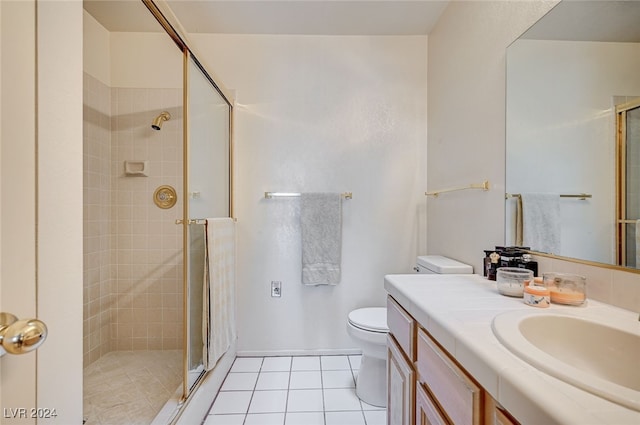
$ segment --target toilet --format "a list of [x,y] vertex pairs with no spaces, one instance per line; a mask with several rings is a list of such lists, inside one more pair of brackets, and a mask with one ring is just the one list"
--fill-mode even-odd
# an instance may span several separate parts
[[[361,362],[356,382],[356,394],[364,402],[374,406],[386,407],[387,403],[387,346],[386,340],[389,330],[387,326],[387,312],[386,307],[367,307],[351,311],[348,316],[347,332],[355,340],[362,352]],[[472,267],[449,258],[436,255],[418,256],[415,269],[418,273],[431,274],[469,274],[473,273]]]

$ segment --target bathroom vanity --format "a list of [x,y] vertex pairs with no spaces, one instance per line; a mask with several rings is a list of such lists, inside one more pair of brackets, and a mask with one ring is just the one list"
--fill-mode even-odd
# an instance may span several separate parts
[[[385,288],[388,293],[388,418],[388,425],[462,424],[466,425],[521,424],[640,424],[640,409],[625,406],[594,394],[542,370],[510,349],[497,337],[492,328],[496,316],[504,318],[541,314],[582,319],[594,323],[606,317],[608,321],[620,326],[633,341],[640,340],[640,325],[637,314],[591,300],[584,308],[556,305],[543,309],[525,305],[521,299],[502,296],[497,291],[495,283],[477,275],[414,275],[389,275],[385,277]],[[637,387],[629,393],[632,404],[639,403]],[[625,351],[631,351],[631,363],[640,345],[632,344]]]

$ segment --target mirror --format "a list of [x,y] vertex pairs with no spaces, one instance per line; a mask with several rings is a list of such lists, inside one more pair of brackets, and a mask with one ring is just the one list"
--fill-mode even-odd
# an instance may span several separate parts
[[[628,104],[640,96],[640,2],[616,1],[565,1],[561,2],[527,31],[507,49],[506,133],[506,245],[516,244],[516,207],[523,197],[517,195],[543,193],[557,195],[559,207],[554,207],[558,242],[555,249],[541,249],[533,244],[530,249],[581,260],[640,269],[640,256],[636,256],[636,219],[640,219],[638,198],[625,197],[624,186],[640,185],[640,156],[635,154],[635,164],[627,164],[628,174],[619,176],[618,160],[625,161],[624,149],[618,148],[616,105]],[[627,206],[625,220],[620,220],[618,213],[622,204]],[[637,206],[635,211],[628,211],[632,203]],[[632,150],[638,151],[638,141]]]

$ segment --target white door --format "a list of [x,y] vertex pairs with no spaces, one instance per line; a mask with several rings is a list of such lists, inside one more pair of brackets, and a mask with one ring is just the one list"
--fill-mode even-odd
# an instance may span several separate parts
[[0,358],[0,424],[42,424],[47,423],[82,424],[82,1],[0,0],[0,311],[11,313],[22,319],[38,317],[49,326],[49,338],[37,351],[19,355],[5,355]]
[[[0,163],[0,311],[10,313],[22,318],[36,317],[36,245],[35,241],[36,189],[35,158],[36,135],[35,74],[35,2],[6,2],[0,3],[1,76]],[[30,411],[36,404],[36,353],[32,352],[21,356],[6,355],[0,358],[0,420],[1,424],[20,423],[36,423],[28,418]]]

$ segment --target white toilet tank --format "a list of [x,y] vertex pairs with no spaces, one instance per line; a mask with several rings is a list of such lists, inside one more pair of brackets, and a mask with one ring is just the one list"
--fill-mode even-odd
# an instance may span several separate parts
[[446,257],[437,255],[428,255],[426,256],[418,256],[417,261],[416,272],[424,274],[472,274],[473,270],[472,266],[468,265]]

